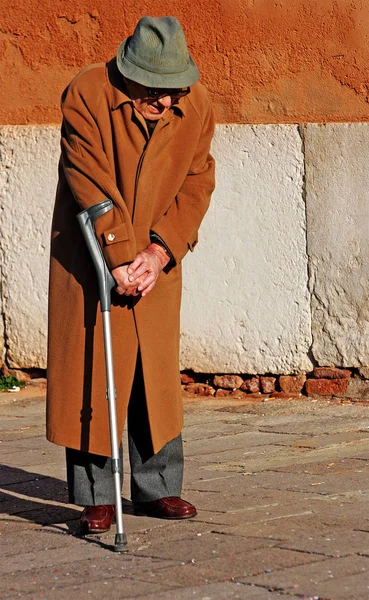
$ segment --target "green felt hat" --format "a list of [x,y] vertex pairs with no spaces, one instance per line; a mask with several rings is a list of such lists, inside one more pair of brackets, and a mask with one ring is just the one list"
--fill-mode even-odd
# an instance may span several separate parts
[[119,46],[116,59],[119,71],[127,78],[148,87],[169,88],[181,88],[193,85],[199,79],[200,75],[197,66],[188,52],[186,41],[182,27],[177,19],[169,16],[156,18],[144,16],[139,21],[132,36],[124,40]]

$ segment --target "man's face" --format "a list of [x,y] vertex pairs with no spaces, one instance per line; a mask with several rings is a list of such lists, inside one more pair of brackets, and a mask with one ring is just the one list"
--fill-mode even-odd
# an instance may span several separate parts
[[157,121],[168,111],[172,104],[178,101],[178,96],[174,95],[163,95],[156,99],[154,98],[150,98],[150,94],[149,89],[145,86],[131,80],[124,78],[128,89],[129,95],[135,108],[146,120]]

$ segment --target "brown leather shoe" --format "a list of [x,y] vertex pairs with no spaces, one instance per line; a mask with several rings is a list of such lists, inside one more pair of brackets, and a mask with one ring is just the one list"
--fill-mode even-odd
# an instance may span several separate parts
[[115,505],[98,505],[96,506],[89,506],[84,509],[81,515],[80,521],[81,525],[81,531],[83,534],[96,533],[102,533],[110,530],[112,523],[115,522]]
[[154,501],[137,503],[135,505],[136,512],[157,518],[170,519],[184,519],[194,517],[197,513],[195,506],[184,500],[179,497],[174,497],[173,496],[159,499]]

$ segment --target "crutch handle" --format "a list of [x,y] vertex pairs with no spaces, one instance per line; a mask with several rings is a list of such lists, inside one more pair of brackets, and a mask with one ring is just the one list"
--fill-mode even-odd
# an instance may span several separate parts
[[110,311],[111,301],[111,290],[115,287],[116,283],[109,270],[106,264],[104,256],[101,248],[96,237],[95,226],[95,220],[113,208],[113,203],[109,198],[103,201],[84,210],[77,215],[77,218],[96,271],[99,289],[100,303],[102,312],[106,311]]

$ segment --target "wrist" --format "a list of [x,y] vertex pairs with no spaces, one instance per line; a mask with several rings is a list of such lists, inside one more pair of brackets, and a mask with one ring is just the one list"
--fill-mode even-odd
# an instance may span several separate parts
[[166,249],[161,244],[154,242],[153,242],[147,247],[147,251],[154,255],[158,257],[163,266],[163,268],[167,265],[170,260],[170,256]]

